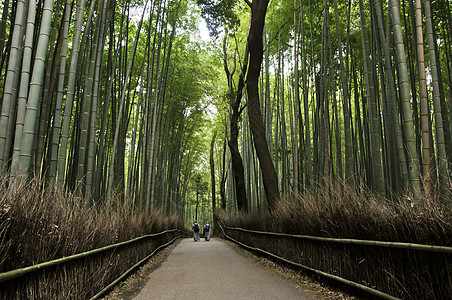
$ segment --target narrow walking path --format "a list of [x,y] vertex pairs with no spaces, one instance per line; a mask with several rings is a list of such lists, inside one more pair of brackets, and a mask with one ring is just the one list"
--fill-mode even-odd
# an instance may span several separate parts
[[213,239],[208,242],[195,242],[191,239],[184,239],[173,250],[166,261],[156,270],[150,274],[148,282],[135,299],[312,299],[299,290],[289,282],[275,275],[270,271],[255,265],[251,261],[235,252],[219,239]]

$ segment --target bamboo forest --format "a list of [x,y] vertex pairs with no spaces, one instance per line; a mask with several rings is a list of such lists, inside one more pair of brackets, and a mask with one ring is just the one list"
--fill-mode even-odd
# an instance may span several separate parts
[[[93,298],[114,279],[162,245],[192,235],[192,222],[211,223],[213,241],[224,240],[307,267],[315,270],[354,284],[340,283],[379,296],[407,299],[451,299],[452,287],[452,1],[443,0],[0,0],[0,299]],[[17,271],[81,254],[92,257],[62,265],[59,261],[47,271]],[[150,235],[143,241],[93,255],[94,251]]]

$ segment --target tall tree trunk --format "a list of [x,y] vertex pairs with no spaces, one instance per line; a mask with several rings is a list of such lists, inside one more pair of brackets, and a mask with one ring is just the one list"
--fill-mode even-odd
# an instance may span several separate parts
[[[272,134],[272,120],[273,114],[271,97],[270,90],[270,79],[269,52],[269,45],[267,42],[266,34],[262,37],[264,38],[264,42],[266,46],[264,55],[265,55],[264,65],[265,83],[264,95],[265,99],[265,107],[264,105],[265,110],[264,117],[265,118],[266,134],[267,140],[270,153],[274,152],[273,151]],[[264,29],[265,31],[265,24]]]
[[225,139],[223,144],[222,159],[222,166],[220,184],[220,190],[221,204],[221,208],[225,210],[226,208],[226,194],[225,196],[226,190],[225,191],[226,181],[226,167],[227,169],[226,162],[226,141],[227,139],[225,135]]
[[232,112],[230,118],[230,138],[228,144],[231,154],[232,166],[237,197],[237,204],[238,210],[246,212],[248,211],[248,203],[246,195],[244,169],[241,155],[240,154],[238,146],[238,119],[242,110],[240,108],[240,104],[242,97],[244,86],[244,78],[246,71],[249,56],[248,47],[246,47],[240,76],[237,89],[235,100],[232,91],[232,76],[233,72],[229,71],[227,64],[226,47],[225,41],[223,45],[224,59],[224,66],[228,79],[228,84],[230,92],[230,104]]
[[[211,181],[211,190],[212,200],[211,198],[212,204],[212,210],[214,214],[215,212],[216,207],[215,190],[215,175],[214,156],[214,146],[216,135],[216,131],[213,135],[211,142],[210,149],[210,157],[209,161],[210,161]],[[212,224],[213,226],[216,222],[215,217]]]
[[262,39],[264,23],[269,0],[254,0],[251,4],[251,21],[248,39],[250,61],[247,76],[248,108],[249,119],[254,141],[254,144],[262,171],[264,185],[268,206],[270,210],[274,210],[280,198],[278,186],[278,181],[276,172],[272,162],[268,147],[260,106],[258,86],[258,82],[263,56],[263,48]]

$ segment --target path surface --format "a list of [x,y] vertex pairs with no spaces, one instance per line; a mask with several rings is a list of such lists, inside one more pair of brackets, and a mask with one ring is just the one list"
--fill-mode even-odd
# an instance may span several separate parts
[[312,299],[297,289],[289,282],[275,275],[270,271],[259,266],[254,265],[251,261],[235,252],[219,239],[213,239],[207,243],[203,240],[196,242],[191,239],[184,239],[173,250],[166,261],[156,270],[149,275],[149,280],[139,294],[133,299],[306,299]]

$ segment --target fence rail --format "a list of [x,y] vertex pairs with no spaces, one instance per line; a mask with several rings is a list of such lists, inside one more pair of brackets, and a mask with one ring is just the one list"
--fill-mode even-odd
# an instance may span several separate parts
[[72,261],[103,252],[134,243],[140,241],[144,239],[151,238],[165,234],[174,232],[179,230],[177,229],[170,229],[157,233],[145,235],[126,241],[110,245],[103,247],[80,253],[57,259],[45,262],[40,263],[35,265],[0,273],[0,283],[22,276],[26,274],[60,264]]
[[339,238],[331,238],[315,236],[305,235],[289,234],[272,232],[268,232],[255,230],[251,230],[238,227],[233,227],[225,226],[223,222],[220,221],[225,228],[231,230],[235,230],[250,233],[269,235],[274,236],[289,237],[293,238],[311,240],[325,242],[348,244],[383,247],[405,249],[424,251],[433,252],[438,252],[443,253],[452,254],[452,247],[445,246],[429,245],[412,243],[394,242],[389,242],[370,240],[349,239]]

